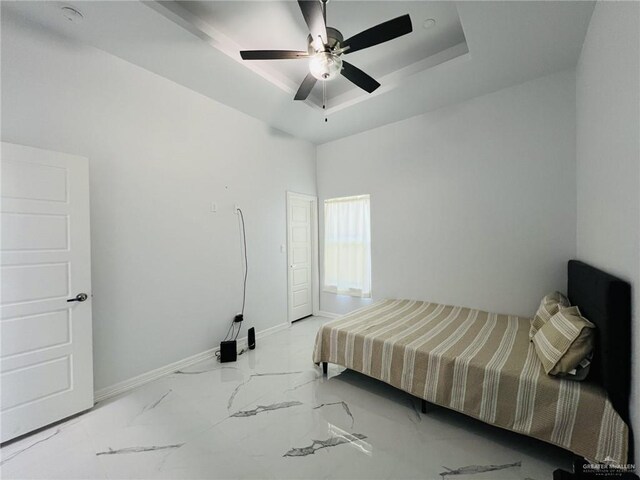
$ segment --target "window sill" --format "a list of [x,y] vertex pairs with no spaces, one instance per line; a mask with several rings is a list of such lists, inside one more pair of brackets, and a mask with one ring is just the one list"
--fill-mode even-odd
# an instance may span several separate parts
[[367,293],[363,294],[362,292],[355,290],[344,290],[344,291],[329,287],[324,287],[322,291],[325,293],[328,293],[336,295],[348,296],[356,298],[365,298],[363,299],[371,298],[371,293]]

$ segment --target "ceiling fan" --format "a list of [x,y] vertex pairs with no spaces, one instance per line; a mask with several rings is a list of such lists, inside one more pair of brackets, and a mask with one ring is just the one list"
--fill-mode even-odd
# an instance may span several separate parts
[[358,68],[342,59],[342,55],[351,53],[380,44],[412,32],[412,23],[408,14],[396,18],[377,25],[361,32],[345,40],[339,30],[326,26],[326,5],[329,0],[297,0],[310,33],[308,39],[308,51],[272,50],[258,50],[240,51],[242,60],[309,59],[309,71],[295,95],[294,100],[305,100],[318,80],[323,81],[331,81],[341,74],[357,86],[370,93],[377,89],[380,85],[376,80]]

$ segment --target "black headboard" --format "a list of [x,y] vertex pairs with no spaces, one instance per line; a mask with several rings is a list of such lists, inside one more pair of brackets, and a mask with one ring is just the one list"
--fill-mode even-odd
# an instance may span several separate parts
[[568,297],[572,305],[577,305],[583,316],[595,324],[597,335],[593,361],[589,376],[590,380],[598,383],[604,387],[614,407],[626,423],[630,426],[629,415],[629,403],[631,379],[631,288],[629,283],[577,260],[570,260],[568,264]]

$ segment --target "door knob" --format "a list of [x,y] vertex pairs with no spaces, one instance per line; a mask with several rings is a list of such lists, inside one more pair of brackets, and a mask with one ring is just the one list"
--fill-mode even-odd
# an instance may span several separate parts
[[76,297],[71,299],[67,299],[67,302],[83,302],[87,300],[88,299],[88,295],[85,293],[81,293],[77,295],[76,296]]

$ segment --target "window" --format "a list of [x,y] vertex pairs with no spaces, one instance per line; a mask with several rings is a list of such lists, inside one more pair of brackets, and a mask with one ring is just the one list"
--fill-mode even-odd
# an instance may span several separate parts
[[328,199],[324,203],[324,290],[332,293],[349,295],[359,297],[371,297],[370,199],[368,195],[356,196]]

